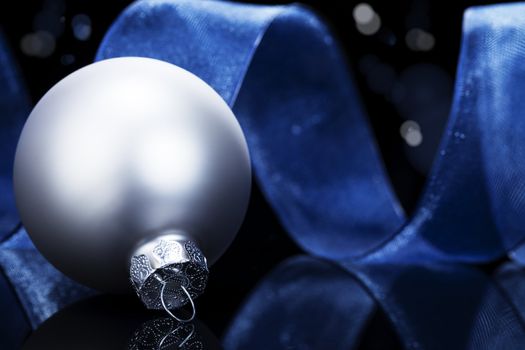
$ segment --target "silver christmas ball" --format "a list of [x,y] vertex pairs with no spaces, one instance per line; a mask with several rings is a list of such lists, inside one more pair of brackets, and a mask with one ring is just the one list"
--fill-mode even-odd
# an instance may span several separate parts
[[[240,226],[247,207],[251,183],[250,161],[246,142],[238,122],[225,102],[211,87],[189,72],[165,62],[148,58],[126,57],[97,62],[72,73],[50,89],[34,108],[25,125],[18,144],[14,169],[14,183],[17,207],[23,223],[36,246],[49,261],[65,274],[86,285],[108,292],[126,292],[133,285],[148,307],[160,308],[159,292],[161,287],[166,287],[165,293],[172,296],[170,307],[185,303],[184,295],[197,296],[204,289],[208,264],[215,262],[229,246]],[[185,285],[185,294],[178,288]]]

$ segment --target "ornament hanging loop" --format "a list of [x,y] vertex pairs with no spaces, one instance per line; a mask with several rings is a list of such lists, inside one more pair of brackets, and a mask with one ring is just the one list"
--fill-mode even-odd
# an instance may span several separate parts
[[[158,349],[162,349],[164,343],[170,336],[174,334],[182,327],[183,327],[183,324],[180,324],[180,325],[164,336],[161,340],[158,345]],[[178,348],[182,348],[191,338],[194,334],[195,332],[195,328],[194,324],[190,324],[191,329],[189,333],[182,341],[178,346]]]
[[183,285],[179,286],[186,295],[190,303],[192,310],[191,316],[190,317],[186,319],[182,319],[176,316],[167,306],[165,302],[164,291],[167,285],[166,281],[163,281],[161,290],[160,295],[161,303],[165,311],[173,318],[177,321],[183,323],[187,323],[193,321],[196,315],[196,310],[195,305],[193,299],[190,294],[184,286]]
[[195,307],[192,300],[204,292],[209,271],[205,257],[195,243],[189,239],[181,232],[172,232],[155,237],[151,240],[141,244],[132,255],[130,267],[130,277],[136,292],[148,309],[165,310],[171,315],[173,313],[166,309],[174,310],[183,306],[188,302],[192,304],[193,313],[195,313]]

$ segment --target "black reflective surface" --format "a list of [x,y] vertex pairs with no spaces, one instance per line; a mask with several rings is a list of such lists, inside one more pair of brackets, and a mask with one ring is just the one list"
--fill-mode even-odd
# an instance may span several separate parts
[[179,323],[168,317],[162,312],[154,312],[146,310],[139,302],[132,297],[127,297],[107,295],[93,297],[75,304],[60,311],[45,322],[34,332],[28,338],[22,348],[26,350],[39,349],[54,349],[58,350],[67,349],[121,349],[138,350],[161,349],[208,349],[213,350],[222,349],[219,340],[201,321],[195,320],[189,323]]

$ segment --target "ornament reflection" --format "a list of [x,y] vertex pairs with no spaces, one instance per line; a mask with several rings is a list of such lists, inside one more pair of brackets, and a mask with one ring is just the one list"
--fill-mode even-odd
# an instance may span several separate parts
[[158,318],[144,323],[136,330],[128,346],[128,350],[145,350],[168,349],[204,349],[204,345],[193,323],[182,323],[170,318]]
[[197,320],[186,323],[180,323],[168,317],[152,319],[151,312],[144,308],[139,301],[131,297],[101,295],[77,303],[62,310],[44,322],[30,335],[22,348],[23,350],[42,349],[67,350],[74,349],[91,349],[106,350],[123,349],[134,350],[173,349],[186,350],[190,349],[203,350],[216,350],[223,349],[219,341],[203,323]]

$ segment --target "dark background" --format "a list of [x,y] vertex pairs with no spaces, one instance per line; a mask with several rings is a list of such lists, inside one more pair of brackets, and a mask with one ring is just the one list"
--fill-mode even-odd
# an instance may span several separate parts
[[[318,11],[331,26],[345,49],[389,174],[403,206],[410,213],[415,207],[448,116],[461,37],[462,16],[466,7],[495,2],[481,1],[442,1],[416,0],[406,1],[376,0],[363,3],[356,1],[324,1],[304,0],[303,2]],[[54,84],[71,72],[92,62],[100,41],[112,22],[130,2],[126,0],[101,1],[85,0],[67,1],[59,0],[5,1],[0,11],[0,26],[13,50],[34,103]],[[261,277],[280,261],[301,251],[287,236],[256,186],[255,187],[246,220],[233,246],[213,268],[208,290],[198,301],[199,316],[217,335],[221,334],[241,302]],[[381,329],[385,341],[391,348],[397,342],[385,318],[379,312],[368,329]],[[375,348],[377,341],[364,336],[363,348]],[[282,1],[250,1],[258,3],[286,3]]]

